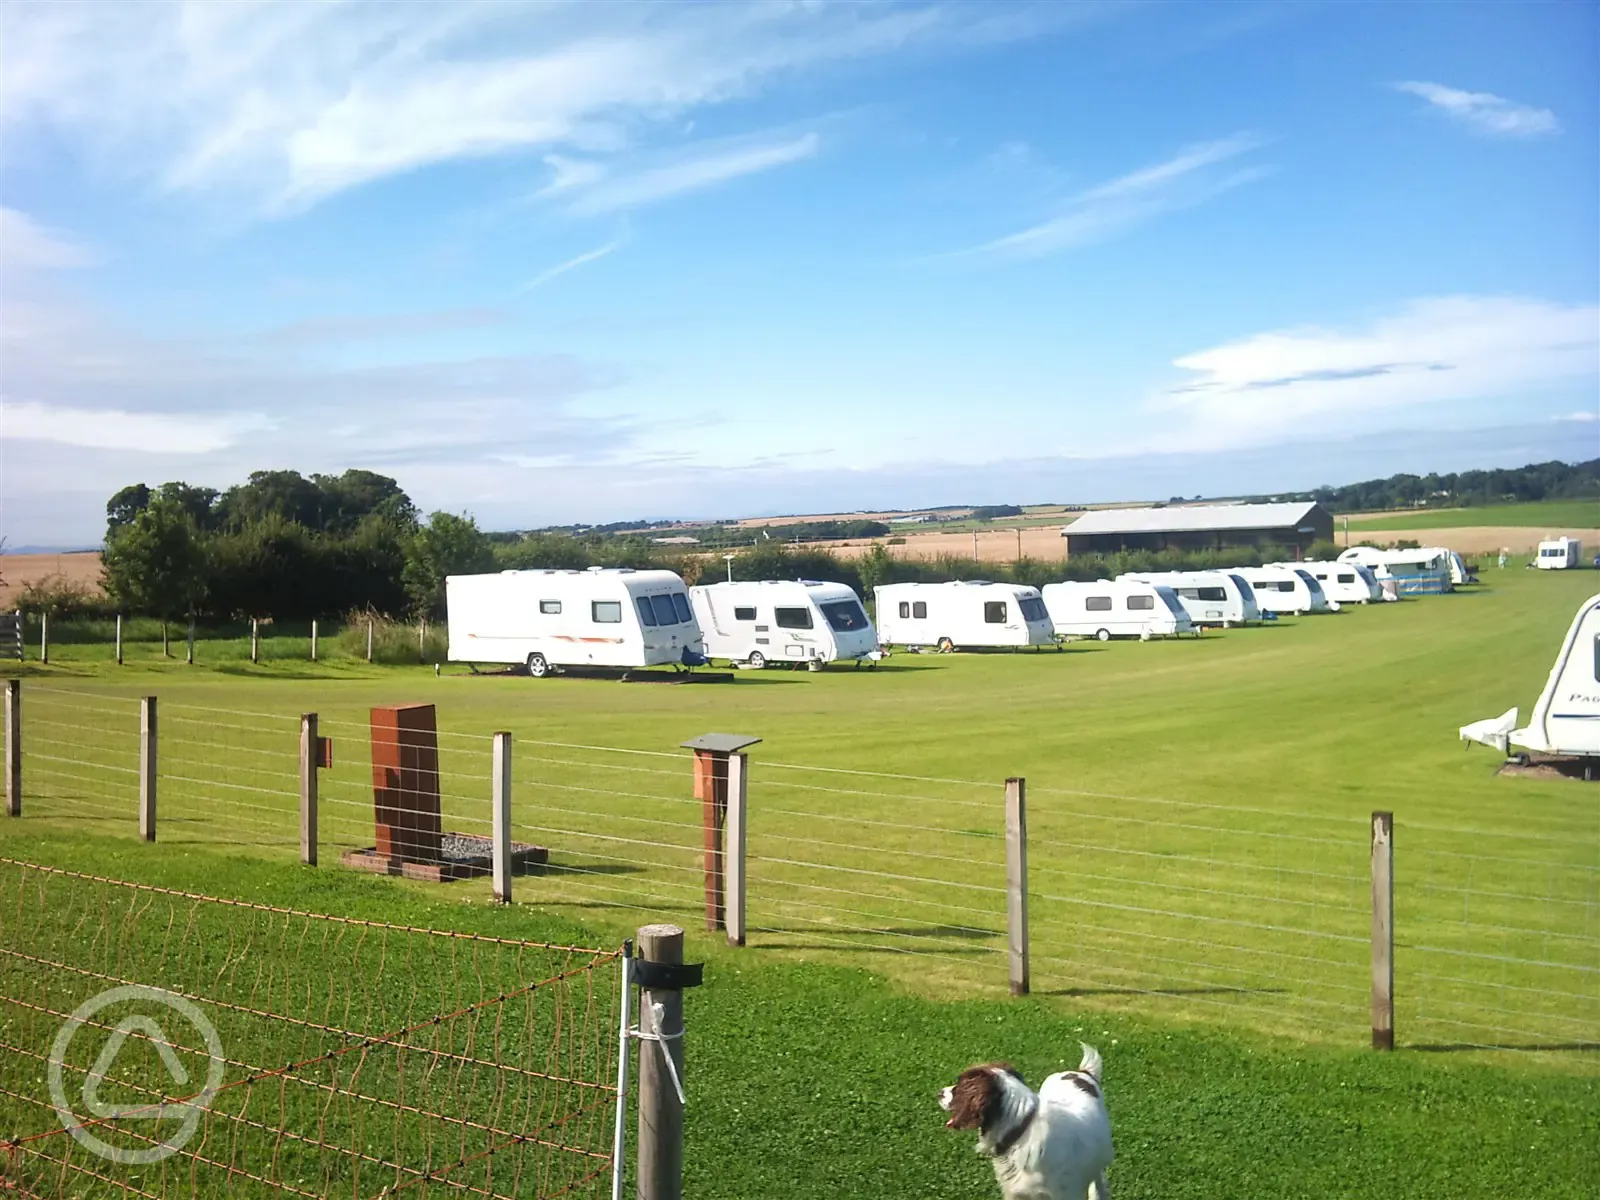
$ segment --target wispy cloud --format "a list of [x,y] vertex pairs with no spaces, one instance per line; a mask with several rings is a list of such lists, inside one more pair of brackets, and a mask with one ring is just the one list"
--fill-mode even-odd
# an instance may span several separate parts
[[624,244],[625,238],[620,236],[611,241],[594,249],[579,254],[539,273],[517,288],[515,294],[520,295],[535,289],[570,271],[603,258],[620,248]]
[[1165,161],[1132,172],[1072,196],[1058,215],[1022,230],[942,257],[994,262],[1032,259],[1073,250],[1112,238],[1166,214],[1194,206],[1270,174],[1271,167],[1239,164],[1234,161],[1264,144],[1256,134],[1244,133],[1188,147]]
[[1524,105],[1490,93],[1469,92],[1426,81],[1407,81],[1393,85],[1397,90],[1418,96],[1451,117],[1485,133],[1508,137],[1535,137],[1559,133],[1562,127],[1552,110]]
[[0,268],[16,270],[50,270],[88,266],[99,260],[96,254],[61,232],[44,227],[22,211],[0,206]]
[[572,197],[570,211],[586,216],[633,209],[811,158],[817,154],[822,144],[818,134],[809,132],[799,136],[779,139],[744,139],[694,148],[673,158],[626,173],[612,174],[599,170],[591,172],[588,179],[577,183],[572,166],[541,194],[564,193]]
[[236,444],[244,435],[270,427],[264,417],[129,412],[115,409],[85,409],[26,401],[6,403],[0,415],[0,434],[7,439],[46,441],[77,447],[108,449],[134,453],[158,452],[175,455],[210,454]]
[[1427,404],[1513,396],[1547,385],[1600,377],[1600,306],[1563,304],[1517,297],[1452,296],[1419,299],[1359,330],[1339,330],[1311,327],[1260,333],[1181,357],[1174,364],[1195,378],[1168,391],[1156,407],[1191,418],[1182,436],[1196,438],[1195,444],[1251,444],[1325,423],[1371,423],[1373,411],[1410,409]]
[[697,112],[758,94],[775,79],[820,66],[932,49],[956,52],[1083,21],[1065,6],[920,3],[860,6],[739,0],[716,4],[592,5],[424,0],[403,4],[255,4],[189,0],[159,5],[12,4],[7,10],[8,69],[0,77],[0,121],[12,146],[36,132],[63,139],[108,171],[170,192],[224,196],[258,212],[294,212],[350,187],[438,163],[528,152],[574,161],[649,143],[655,134],[680,130]]

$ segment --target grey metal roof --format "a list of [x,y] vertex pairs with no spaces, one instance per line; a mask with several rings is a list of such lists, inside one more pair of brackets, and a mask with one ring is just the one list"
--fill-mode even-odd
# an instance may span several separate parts
[[1100,510],[1088,512],[1063,529],[1063,535],[1221,531],[1228,530],[1298,527],[1317,506],[1315,502],[1186,506]]
[[751,745],[759,743],[762,739],[745,735],[717,733],[707,733],[680,744],[685,748],[706,750],[718,753],[735,753]]

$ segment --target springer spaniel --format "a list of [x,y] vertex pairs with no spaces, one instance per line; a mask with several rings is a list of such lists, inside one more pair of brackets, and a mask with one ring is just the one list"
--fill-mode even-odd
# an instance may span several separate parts
[[1004,1200],[1111,1200],[1106,1173],[1114,1157],[1110,1124],[1101,1089],[1102,1059],[1095,1049],[1085,1044],[1079,1068],[1050,1075],[1035,1094],[1014,1067],[1000,1062],[966,1069],[954,1085],[941,1090],[940,1106],[951,1113],[947,1128],[979,1130],[977,1152],[991,1158]]

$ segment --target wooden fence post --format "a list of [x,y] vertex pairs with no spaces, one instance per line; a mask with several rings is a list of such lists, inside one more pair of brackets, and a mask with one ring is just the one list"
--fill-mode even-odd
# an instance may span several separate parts
[[258,619],[252,616],[251,621],[251,663],[256,665],[259,661],[259,634]]
[[695,761],[696,794],[702,801],[705,913],[706,930],[714,933],[725,926],[725,858],[723,850],[723,825],[726,803],[728,755],[710,752],[696,752]]
[[123,665],[123,617],[120,612],[116,614],[115,627],[115,660],[117,665]]
[[501,903],[512,903],[511,861],[511,733],[502,731],[493,734],[492,779],[492,885],[494,898]]
[[164,616],[161,621],[161,639],[162,655],[164,659],[170,657],[169,624],[167,619]]
[[1009,956],[1009,985],[1011,994],[1015,996],[1028,995],[1030,988],[1030,956],[1025,785],[1025,779],[1014,777],[1006,780],[1005,792],[1008,942]]
[[192,614],[188,619],[186,650],[186,665],[193,665],[194,661],[195,627],[195,619]]
[[311,622],[310,647],[310,661],[317,662],[318,622],[314,617]]
[[16,817],[21,815],[22,787],[21,758],[22,754],[21,735],[21,698],[20,679],[6,680],[4,708],[5,726],[5,789],[6,807],[8,815]]
[[302,714],[299,751],[300,755],[300,843],[302,864],[316,866],[318,859],[318,795],[320,752],[317,713]]
[[1373,812],[1371,823],[1372,925],[1372,1045],[1374,1049],[1392,1051],[1394,1047],[1394,952],[1393,891],[1393,812]]
[[427,623],[426,618],[423,617],[419,619],[419,662],[426,663],[426,645]]
[[374,622],[370,617],[368,623],[366,645],[366,660],[369,664],[373,661],[374,645]]
[[[664,1058],[670,1055],[678,1082],[683,1081],[683,1002],[681,989],[642,987],[639,1015],[640,1033],[661,1038],[655,1045],[648,1037],[641,1046],[638,1080],[637,1200],[681,1200],[683,1152],[684,1112],[671,1073],[664,1064]],[[684,930],[672,924],[642,926],[637,933],[638,956],[646,962],[676,966],[682,964]]]
[[748,777],[748,754],[736,753],[729,756],[725,829],[725,919],[728,945],[745,946],[747,925],[746,888],[746,828]]
[[49,664],[49,611],[43,611],[41,617],[40,664]]
[[139,821],[140,836],[151,843],[156,840],[157,768],[158,727],[157,722],[157,699],[154,695],[141,698]]

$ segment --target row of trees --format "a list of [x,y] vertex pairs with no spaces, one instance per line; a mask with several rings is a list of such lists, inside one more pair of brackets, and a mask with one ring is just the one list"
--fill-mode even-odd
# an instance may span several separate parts
[[1425,475],[1403,474],[1336,487],[1322,487],[1309,492],[1280,495],[1274,499],[1316,501],[1333,512],[1377,511],[1401,508],[1442,507],[1470,507],[1511,502],[1600,498],[1600,458],[1575,464],[1554,461],[1514,468]]

